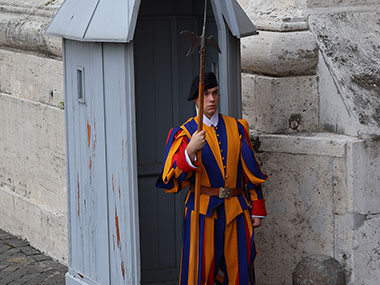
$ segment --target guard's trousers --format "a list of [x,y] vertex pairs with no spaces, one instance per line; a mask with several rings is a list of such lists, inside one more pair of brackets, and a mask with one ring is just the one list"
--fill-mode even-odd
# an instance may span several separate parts
[[[192,252],[195,237],[190,233],[193,229],[194,217],[194,211],[188,208],[185,208],[181,267],[180,284],[214,284],[219,281],[223,284],[254,284],[252,273],[253,263],[256,253],[253,237],[253,228],[250,214],[248,209],[233,219],[230,223],[226,224],[224,203],[215,209],[216,213],[210,217],[200,214],[199,217],[199,255],[198,262],[194,262],[194,258]],[[196,266],[198,280],[194,280],[193,274],[194,266]]]

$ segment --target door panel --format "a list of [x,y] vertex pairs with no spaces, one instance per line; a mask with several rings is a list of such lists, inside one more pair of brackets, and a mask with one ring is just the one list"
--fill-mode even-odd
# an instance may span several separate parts
[[104,260],[109,260],[108,246],[98,246],[102,245],[108,245],[107,192],[106,180],[104,176],[106,167],[103,86],[103,79],[102,46],[98,43],[84,43],[68,40],[64,41],[66,80],[65,112],[67,127],[67,157],[68,169],[69,221],[69,238],[70,242],[69,254],[70,258],[69,263],[70,271],[80,274],[91,280],[100,284],[109,284],[109,266],[104,266]]
[[[193,75],[198,73],[198,54],[186,57],[189,44],[187,38],[178,35],[181,30],[197,31],[198,21],[195,17],[185,16],[182,17],[159,17],[139,18],[136,29],[134,43],[135,67],[137,142],[139,187],[140,235],[142,278],[142,283],[164,284],[176,284],[178,280],[181,252],[182,235],[183,203],[187,191],[176,194],[167,194],[161,189],[156,189],[154,185],[160,172],[167,136],[170,128],[181,124],[195,113],[194,104],[186,100]],[[210,52],[207,69],[210,70],[212,61],[218,58],[215,52]]]

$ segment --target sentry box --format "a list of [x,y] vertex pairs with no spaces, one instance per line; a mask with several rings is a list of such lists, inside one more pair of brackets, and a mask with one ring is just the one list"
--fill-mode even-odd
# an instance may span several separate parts
[[[192,79],[199,71],[198,53],[186,58],[189,47],[188,39],[178,34],[184,30],[192,31],[199,36],[201,32],[204,0],[113,0],[66,0],[47,29],[46,34],[63,38],[66,134],[69,243],[69,270],[66,276],[66,284],[127,284],[177,282],[181,256],[181,242],[184,192],[177,195],[168,195],[154,188],[155,181],[160,172],[166,136],[170,128],[181,123],[194,114],[193,104],[185,102]],[[256,28],[235,0],[212,0],[208,5],[206,35],[212,34],[218,39],[221,55],[209,48],[207,56],[206,71],[214,71],[219,79],[221,112],[237,117],[241,116],[240,38],[256,34]]]

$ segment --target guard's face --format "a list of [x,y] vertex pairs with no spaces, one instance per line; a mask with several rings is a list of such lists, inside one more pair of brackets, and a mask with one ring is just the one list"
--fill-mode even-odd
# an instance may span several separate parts
[[[206,117],[210,119],[218,109],[219,99],[219,90],[217,85],[216,87],[208,89],[208,90],[204,92],[204,114]],[[199,96],[195,101],[196,104],[199,109]]]

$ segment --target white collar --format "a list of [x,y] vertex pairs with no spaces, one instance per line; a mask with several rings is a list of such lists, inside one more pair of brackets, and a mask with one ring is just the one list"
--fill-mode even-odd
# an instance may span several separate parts
[[[218,112],[215,112],[211,118],[209,120],[204,114],[203,117],[203,124],[207,125],[209,127],[213,126],[217,126],[218,124],[219,119]],[[197,116],[198,114],[198,109],[195,105]]]

